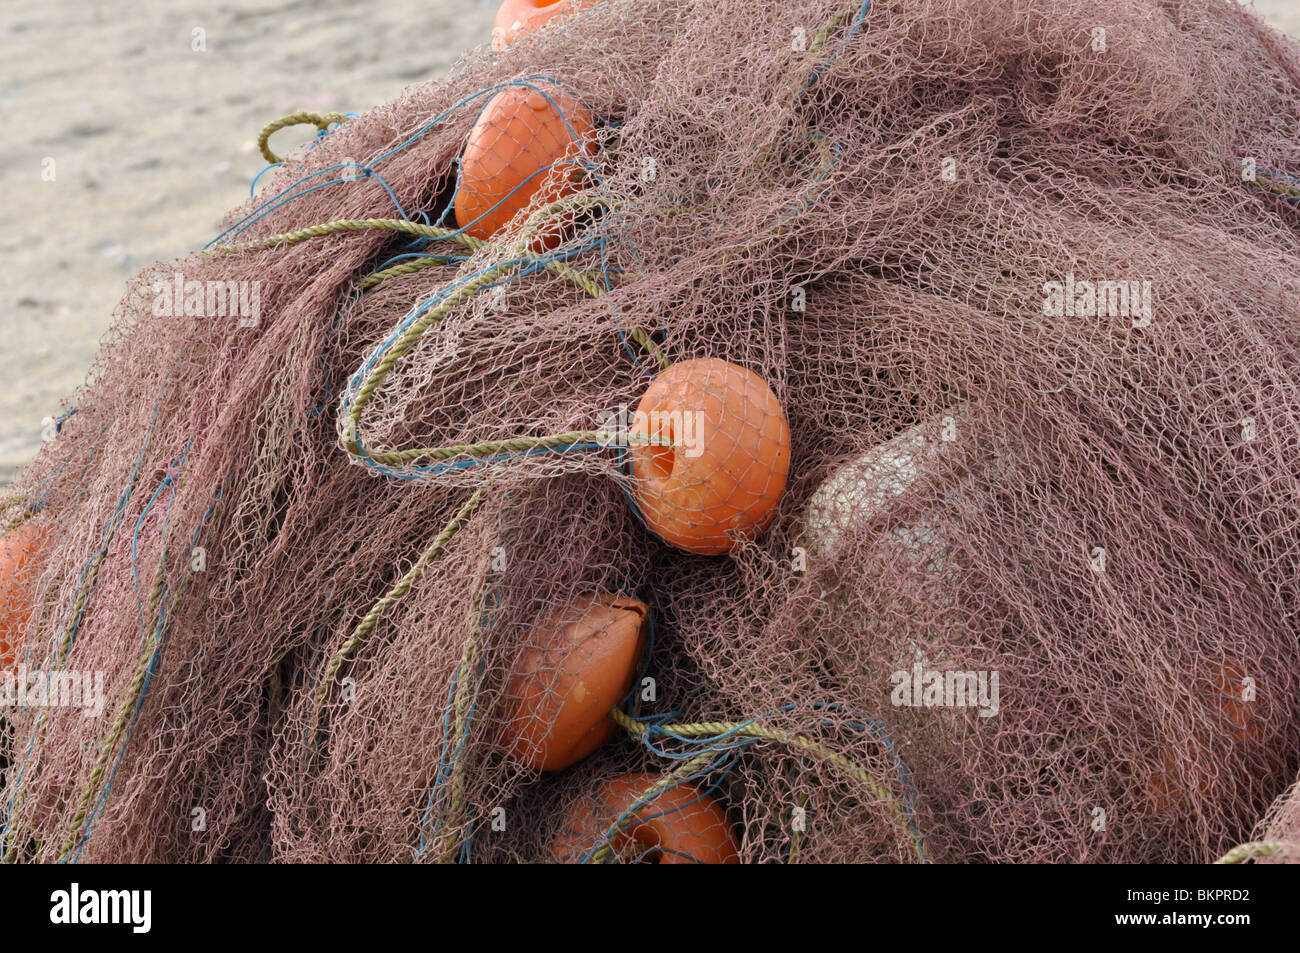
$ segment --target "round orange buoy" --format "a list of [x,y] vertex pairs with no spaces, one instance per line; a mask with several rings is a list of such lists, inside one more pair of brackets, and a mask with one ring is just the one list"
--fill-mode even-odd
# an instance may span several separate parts
[[[578,161],[582,151],[573,148],[576,141],[590,154],[594,124],[591,114],[580,102],[553,84],[539,81],[530,86],[511,86],[500,91],[487,103],[470,132],[463,154],[460,182],[454,203],[457,225],[472,237],[487,240],[510,221],[540,193],[544,202],[553,202],[580,190],[585,174]],[[533,248],[540,251],[558,244],[562,233],[557,225],[541,232]]]
[[[1235,665],[1229,662],[1216,667],[1212,676],[1205,678],[1201,692],[1206,699],[1208,717],[1197,717],[1199,721],[1216,734],[1226,734],[1239,743],[1260,743],[1264,737],[1263,720],[1246,694],[1246,679]],[[1188,803],[1193,796],[1204,797],[1210,793],[1210,777],[1201,771],[1185,752],[1167,746],[1145,786],[1143,807],[1146,813],[1157,814],[1169,813]]]
[[37,571],[35,563],[45,545],[47,530],[26,522],[0,539],[0,673],[12,671],[23,659],[23,631],[34,609],[35,584]]
[[600,0],[505,0],[495,18],[493,30],[493,47],[501,51],[521,36],[535,31],[555,17],[572,13],[597,4]]
[[718,359],[694,359],[675,364],[656,378],[639,403],[631,430],[672,441],[671,447],[631,443],[635,500],[649,528],[670,544],[694,553],[714,555],[732,550],[738,537],[751,537],[769,524],[786,485],[790,456],[790,431],[779,401],[765,382],[751,371]]
[[668,864],[734,864],[739,862],[739,853],[732,828],[718,802],[689,783],[683,783],[666,790],[633,811],[633,807],[660,778],[652,774],[628,774],[603,783],[594,798],[579,803],[570,813],[564,830],[552,843],[551,854],[559,862],[575,863],[589,857],[602,842],[609,830],[625,812],[632,811],[637,821],[613,837],[611,845],[620,857],[634,856],[638,862]]
[[1220,727],[1227,729],[1236,740],[1244,742],[1260,742],[1264,734],[1262,720],[1254,705],[1253,699],[1249,701],[1246,694],[1247,681],[1240,670],[1231,663],[1226,663],[1217,670],[1212,689],[1212,697],[1216,706],[1216,714],[1222,723]]
[[522,652],[513,673],[506,699],[505,743],[521,762],[541,770],[559,771],[575,763],[609,740],[617,726],[608,715],[630,690],[643,649],[649,618],[649,607],[636,599],[604,592],[578,601],[537,628],[534,642]]

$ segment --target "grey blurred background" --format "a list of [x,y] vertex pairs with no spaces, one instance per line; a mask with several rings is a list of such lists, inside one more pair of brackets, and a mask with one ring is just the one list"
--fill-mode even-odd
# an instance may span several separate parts
[[[462,53],[488,41],[499,0],[227,0],[205,3],[158,0],[0,0],[0,245],[0,484],[7,483],[40,446],[41,424],[81,382],[127,279],[148,261],[180,257],[214,237],[221,214],[247,197],[250,181],[265,164],[254,143],[265,122],[298,109],[359,112],[396,96],[405,85],[442,74]],[[1255,0],[1255,8],[1275,25],[1300,38],[1300,0]],[[273,148],[282,155],[314,132],[304,128],[277,133]]]

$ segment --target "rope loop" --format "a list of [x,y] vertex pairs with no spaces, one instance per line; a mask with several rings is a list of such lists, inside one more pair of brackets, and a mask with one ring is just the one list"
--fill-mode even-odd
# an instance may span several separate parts
[[349,117],[347,114],[332,112],[322,114],[306,111],[299,111],[271,121],[261,130],[257,142],[259,151],[269,164],[274,165],[285,161],[270,150],[269,141],[274,133],[282,129],[302,125],[314,125],[321,134],[327,131],[331,125],[344,123]]

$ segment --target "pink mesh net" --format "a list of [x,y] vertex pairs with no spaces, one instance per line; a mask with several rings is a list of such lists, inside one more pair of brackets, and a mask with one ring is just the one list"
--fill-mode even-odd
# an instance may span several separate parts
[[[103,708],[28,705],[5,709],[1,850],[9,860],[221,861],[1193,861],[1213,858],[1244,839],[1300,770],[1300,475],[1300,189],[1300,52],[1241,8],[1218,0],[809,0],[612,0],[462,60],[453,72],[339,127],[284,163],[207,251],[151,267],[131,282],[92,371],[51,441],[3,497],[5,528],[40,530],[29,596],[14,596],[16,665],[103,677]],[[593,118],[542,156],[549,185],[483,243],[454,230],[460,155],[486,101],[506,89],[564,116],[568,96]],[[703,358],[743,368],[780,404],[688,406],[644,432],[635,412],[656,378]],[[647,479],[682,478],[671,504],[682,533],[720,525],[725,553],[690,553],[648,530]],[[560,771],[533,764],[563,747],[562,729],[598,743]],[[625,607],[635,626],[589,618],[593,597]],[[1267,831],[1295,841],[1294,794]],[[746,506],[770,492],[776,508],[746,523]]]

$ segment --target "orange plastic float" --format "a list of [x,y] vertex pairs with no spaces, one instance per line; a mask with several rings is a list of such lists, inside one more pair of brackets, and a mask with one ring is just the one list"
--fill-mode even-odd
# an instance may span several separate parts
[[633,445],[631,451],[635,500],[649,528],[670,544],[694,553],[714,555],[730,551],[740,537],[753,537],[770,523],[786,485],[790,458],[789,426],[777,397],[761,378],[744,368],[716,359],[695,359],[675,364],[655,379],[638,406],[632,430],[671,440],[675,446]]
[[35,562],[45,547],[47,531],[27,522],[0,539],[0,673],[13,670],[23,659],[23,631],[34,609],[36,570]]
[[1217,672],[1214,680],[1212,696],[1217,704],[1217,712],[1223,724],[1236,740],[1243,742],[1258,742],[1263,740],[1264,732],[1263,721],[1253,702],[1244,698],[1245,678],[1241,671],[1231,663],[1225,663]]
[[649,607],[634,598],[606,593],[585,597],[538,628],[532,644],[521,653],[507,693],[506,742],[515,758],[545,772],[561,770],[581,760],[610,739],[617,727],[608,714],[630,690],[644,646],[649,616]]
[[[531,86],[512,86],[498,92],[485,106],[469,134],[463,154],[460,182],[454,205],[457,225],[474,238],[489,239],[541,194],[543,202],[553,202],[580,191],[585,174],[579,163],[583,151],[591,155],[595,123],[589,111],[577,100],[553,84],[538,80]],[[533,247],[540,252],[559,243],[562,229],[556,226],[544,230]],[[581,149],[574,149],[574,142],[584,143]]]
[[[635,810],[637,821],[612,839],[611,846],[620,857],[634,856],[641,863],[678,864],[739,864],[738,849],[731,826],[718,802],[691,784],[684,783],[666,790]],[[551,855],[558,862],[577,863],[591,855],[611,828],[660,778],[652,774],[627,774],[603,783],[594,798],[579,803],[567,819],[564,831],[551,844]]]
[[[1240,670],[1230,662],[1217,667],[1212,677],[1206,677],[1202,690],[1207,697],[1213,717],[1207,720],[1213,732],[1227,734],[1237,743],[1257,744],[1263,741],[1265,735],[1263,720],[1251,701],[1246,700],[1243,694],[1245,682]],[[1170,813],[1187,805],[1193,797],[1203,797],[1210,794],[1211,778],[1199,771],[1194,759],[1185,752],[1165,747],[1152,775],[1143,786],[1144,798],[1141,805],[1145,813],[1156,815]]]
[[522,35],[536,31],[553,18],[578,11],[596,5],[600,0],[505,0],[495,18],[493,30],[493,48],[503,50]]

